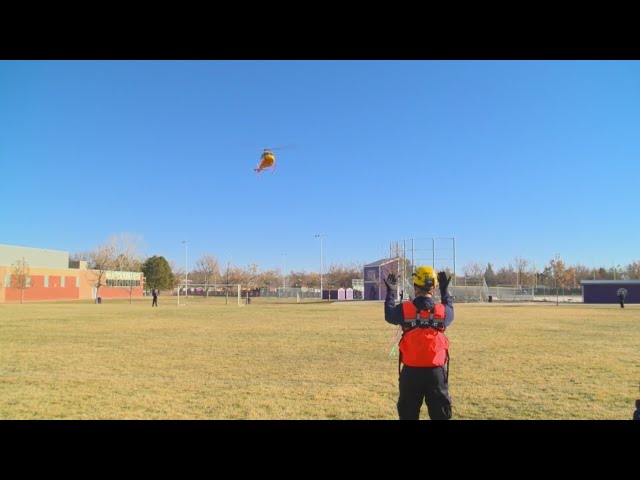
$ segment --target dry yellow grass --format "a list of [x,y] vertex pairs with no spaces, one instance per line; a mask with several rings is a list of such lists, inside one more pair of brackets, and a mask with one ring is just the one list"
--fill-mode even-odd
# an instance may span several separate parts
[[[397,359],[388,357],[385,349],[396,328],[384,322],[381,302],[276,304],[257,299],[249,306],[226,305],[223,299],[189,299],[187,306],[177,306],[174,299],[160,296],[160,308],[151,308],[150,301],[106,301],[101,305],[86,303],[0,304],[0,419],[396,419]],[[616,306],[457,304],[455,321],[448,333],[452,342],[450,388],[454,401],[454,419],[630,419],[638,393],[639,373],[640,306],[630,305],[623,310]]]

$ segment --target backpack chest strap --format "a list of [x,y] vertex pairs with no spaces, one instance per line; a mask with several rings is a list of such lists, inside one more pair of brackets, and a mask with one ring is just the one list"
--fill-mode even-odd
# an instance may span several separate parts
[[416,328],[432,328],[438,331],[443,332],[445,327],[444,319],[437,318],[439,319],[434,318],[434,312],[428,311],[429,315],[423,317],[420,313],[420,311],[418,311],[415,319],[405,319],[403,323],[403,329],[405,333]]

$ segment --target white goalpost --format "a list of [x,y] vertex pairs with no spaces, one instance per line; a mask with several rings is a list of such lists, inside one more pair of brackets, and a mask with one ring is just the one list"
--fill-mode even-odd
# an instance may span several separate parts
[[180,305],[180,296],[187,297],[217,298],[224,297],[225,299],[225,304],[227,304],[236,300],[238,307],[242,305],[241,295],[242,291],[241,284],[192,284],[190,283],[187,290],[183,284],[178,287],[178,305]]

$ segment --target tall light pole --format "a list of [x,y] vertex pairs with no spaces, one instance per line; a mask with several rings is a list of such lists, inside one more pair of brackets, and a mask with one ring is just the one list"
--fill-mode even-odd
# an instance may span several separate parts
[[323,238],[327,236],[326,234],[316,234],[315,236],[316,238],[320,238],[320,281],[321,299],[322,301],[323,295],[323,249],[322,251]]
[[188,242],[189,241],[185,240],[181,242],[185,244],[185,292],[186,298],[188,298]]
[[285,253],[280,254],[283,256],[283,289],[287,290],[286,289],[286,256],[287,254]]

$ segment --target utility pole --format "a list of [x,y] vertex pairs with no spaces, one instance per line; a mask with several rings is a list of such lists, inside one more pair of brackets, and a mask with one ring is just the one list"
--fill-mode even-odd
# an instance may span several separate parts
[[188,297],[188,242],[189,241],[185,240],[181,242],[185,244],[185,295],[187,299]]
[[322,301],[323,297],[323,247],[322,249],[323,242],[323,238],[327,236],[326,234],[316,234],[315,236],[316,238],[320,238],[320,286],[321,294],[320,298]]

